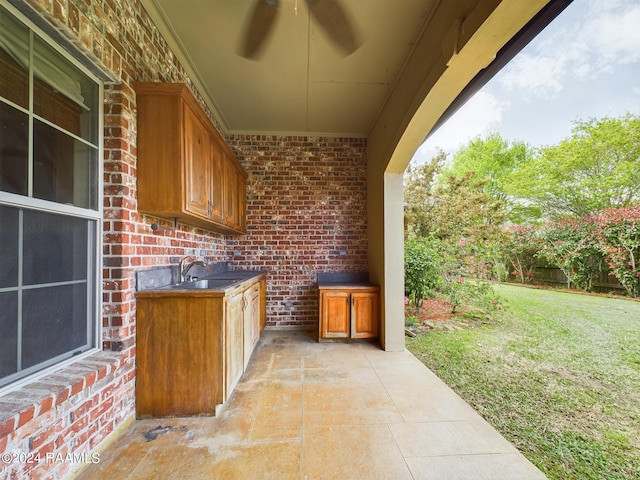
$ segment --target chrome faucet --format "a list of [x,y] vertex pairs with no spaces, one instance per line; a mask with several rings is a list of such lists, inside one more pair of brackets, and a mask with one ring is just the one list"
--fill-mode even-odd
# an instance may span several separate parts
[[196,260],[190,263],[184,262],[188,259],[192,257],[186,256],[180,260],[178,268],[179,274],[179,279],[180,283],[185,282],[187,278],[187,274],[192,267],[196,265],[207,266],[206,261],[202,260]]

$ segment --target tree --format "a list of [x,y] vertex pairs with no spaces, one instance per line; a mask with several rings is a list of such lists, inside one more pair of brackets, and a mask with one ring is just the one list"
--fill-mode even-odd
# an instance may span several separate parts
[[483,190],[485,181],[478,181],[473,173],[469,172],[460,177],[449,176],[442,184],[435,186],[431,172],[437,171],[437,163],[422,166],[410,177],[405,188],[405,200],[407,204],[407,231],[409,237],[434,237],[442,240],[456,242],[463,238],[481,239],[486,240],[497,235],[505,219],[502,202],[496,200]]
[[495,236],[505,219],[502,202],[495,199],[483,189],[488,180],[478,179],[473,172],[467,172],[458,177],[451,175],[443,179],[438,178],[447,155],[440,151],[430,162],[417,167],[410,168],[406,174],[405,189],[407,236],[421,238],[433,237],[456,242],[463,238],[478,238],[485,239]]
[[410,166],[405,176],[405,184],[404,188],[405,200],[407,207],[405,217],[405,221],[407,225],[407,235],[422,238],[429,237],[433,227],[430,218],[430,213],[434,203],[433,196],[433,190],[437,176],[441,170],[443,164],[446,160],[446,153],[439,151],[437,155],[428,163],[423,164],[419,166]]
[[518,201],[518,199],[507,193],[508,189],[506,183],[513,172],[533,158],[534,153],[532,149],[523,142],[516,141],[512,142],[502,138],[499,133],[493,133],[484,138],[479,136],[473,139],[454,155],[451,165],[443,170],[442,179],[450,176],[461,177],[471,172],[475,174],[474,178],[478,181],[483,181],[483,190],[497,200],[502,201],[505,206],[507,214],[513,223],[521,223],[524,219],[540,217],[539,208]]
[[[495,199],[483,189],[487,180],[478,180],[473,172],[466,172],[461,177],[449,176],[440,183],[436,184],[437,175],[444,159],[444,155],[440,155],[427,164],[415,169],[410,170],[405,187],[405,198],[407,205],[407,238],[426,238],[441,242],[440,255],[440,275],[444,278],[451,294],[465,293],[469,284],[461,285],[452,282],[453,278],[457,282],[459,277],[471,275],[477,278],[499,277],[502,260],[497,253],[505,217],[502,202]],[[452,247],[463,243],[467,248],[454,254]],[[444,257],[450,261],[443,262]]]
[[571,215],[578,217],[589,215],[608,208],[629,206],[640,200],[640,116],[628,114],[620,118],[605,118],[574,122],[571,138],[562,141],[557,145],[543,148],[535,158],[523,164],[506,179],[504,185],[508,193],[539,205],[548,217]]
[[497,199],[506,200],[504,184],[505,178],[518,166],[525,163],[530,155],[529,148],[522,142],[509,142],[501,137],[499,133],[493,133],[484,138],[476,137],[454,155],[451,166],[444,170],[444,175],[460,177],[469,172],[475,173],[476,178],[486,180],[485,191]]
[[433,195],[433,202],[428,219],[430,223],[430,229],[437,238],[455,243],[463,239],[472,239],[476,241],[488,241],[501,235],[501,228],[506,219],[503,202],[495,199],[484,190],[485,180],[479,180],[473,172],[467,172],[462,177],[448,176],[443,183],[435,188]]

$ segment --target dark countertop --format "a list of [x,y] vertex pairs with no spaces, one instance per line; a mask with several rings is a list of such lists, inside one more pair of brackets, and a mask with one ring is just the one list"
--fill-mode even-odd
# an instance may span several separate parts
[[379,286],[369,282],[359,282],[337,281],[318,281],[317,284],[320,289],[337,288],[335,289],[346,288],[378,288]]
[[223,293],[228,290],[236,287],[246,282],[257,278],[267,273],[261,270],[228,270],[200,277],[191,281],[180,283],[176,283],[160,286],[154,286],[144,290],[138,291],[138,295],[142,295],[160,293],[185,293],[204,294],[216,292]]
[[317,278],[317,284],[319,288],[366,288],[377,287],[377,285],[370,283],[368,272],[318,272],[316,276]]

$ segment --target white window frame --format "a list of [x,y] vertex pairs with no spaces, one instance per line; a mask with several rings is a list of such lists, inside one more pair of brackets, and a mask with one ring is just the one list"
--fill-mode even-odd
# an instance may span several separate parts
[[[103,120],[104,110],[104,83],[81,63],[56,43],[36,25],[4,0],[0,0],[0,5],[30,30],[30,35],[36,36],[77,68],[98,87],[97,110],[97,132],[95,145],[79,137],[62,130],[67,135],[92,147],[97,147],[97,187],[96,210],[68,205],[26,196],[0,191],[0,205],[22,208],[21,207],[47,213],[53,213],[85,219],[94,225],[94,245],[89,245],[89,256],[93,249],[93,258],[94,276],[87,280],[93,284],[87,288],[94,296],[92,312],[87,312],[92,318],[87,318],[87,326],[92,320],[92,347],[81,353],[38,370],[0,388],[0,397],[62,369],[71,364],[102,350],[102,266],[103,208],[104,189],[103,185],[104,161],[104,124]],[[0,101],[14,107],[33,118],[33,108],[25,109],[12,103],[5,98]],[[49,121],[38,119],[58,130],[60,129]],[[33,77],[33,67],[30,61],[29,77]],[[29,97],[31,105],[33,101],[33,90],[30,89]],[[29,132],[29,143],[33,141],[33,131]],[[32,183],[31,165],[29,183]]]

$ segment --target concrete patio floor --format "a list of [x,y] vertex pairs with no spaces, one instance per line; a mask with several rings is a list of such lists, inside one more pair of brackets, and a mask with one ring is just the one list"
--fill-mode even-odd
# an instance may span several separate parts
[[182,418],[137,420],[100,454],[100,462],[87,467],[76,477],[82,479],[302,479],[382,479],[387,480],[416,479],[542,479],[547,478],[471,408],[409,352],[384,352],[376,345],[368,343],[319,343],[306,332],[266,330],[256,349],[247,371],[217,417]]

